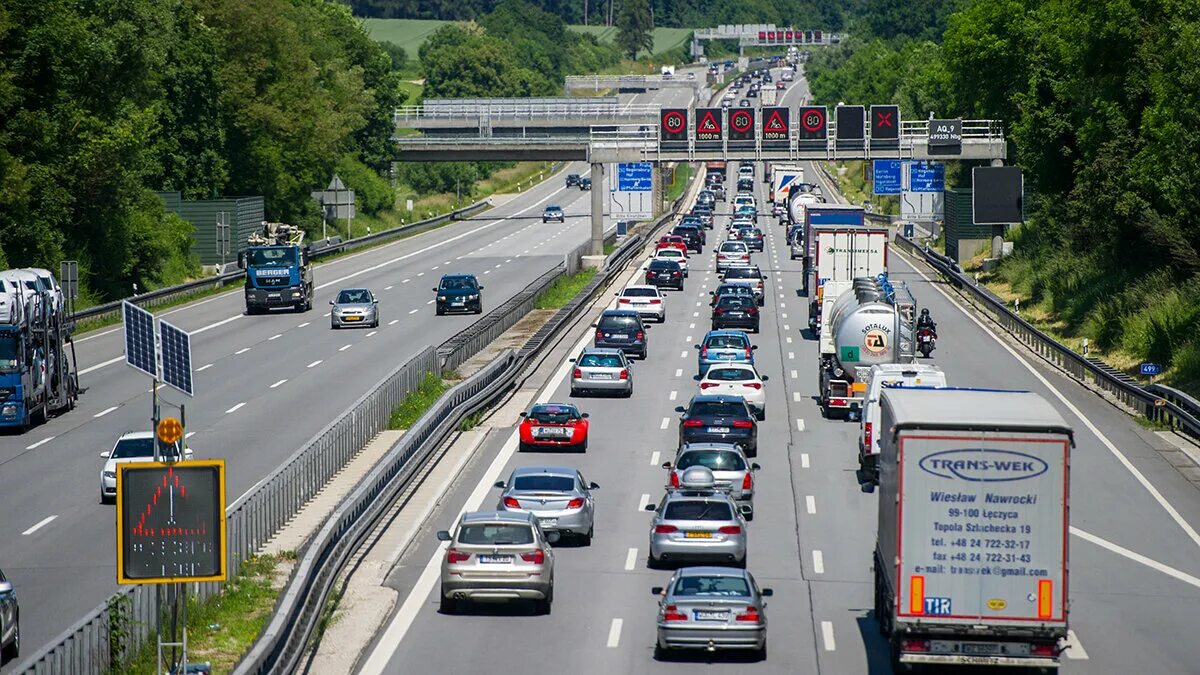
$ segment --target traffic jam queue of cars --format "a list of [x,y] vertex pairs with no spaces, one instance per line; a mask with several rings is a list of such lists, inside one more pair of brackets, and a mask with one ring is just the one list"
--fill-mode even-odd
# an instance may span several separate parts
[[[763,249],[763,234],[756,225],[758,204],[750,191],[741,191],[728,203],[734,216],[720,243],[712,236],[712,262],[699,263],[713,232],[714,191],[701,190],[694,209],[656,243],[635,282],[614,293],[616,302],[596,320],[591,344],[570,360],[570,401],[538,402],[522,413],[518,428],[520,453],[587,452],[590,418],[574,401],[591,397],[632,397],[635,361],[654,357],[648,328],[666,321],[673,297],[687,286],[691,264],[715,265],[723,279],[708,295],[712,327],[695,346],[697,387],[688,404],[679,406],[678,440],[665,469],[664,495],[648,505],[649,567],[675,570],[664,586],[652,588],[658,600],[655,658],[667,658],[675,650],[744,650],[766,657],[766,599],[773,590],[760,587],[747,568],[749,521],[753,521],[759,423],[767,417],[766,376],[756,369],[755,346],[747,332],[757,333],[765,294],[765,278],[752,258]],[[594,492],[600,487],[567,463],[559,461],[522,465],[494,486],[498,492],[493,510],[465,514],[452,530],[439,531],[438,538],[449,543],[441,567],[440,612],[454,615],[465,602],[532,600],[538,613],[551,613],[555,580],[553,544],[567,538],[590,546],[595,526]],[[448,279],[439,290],[453,309],[473,307],[449,296]],[[705,188],[724,184],[722,171],[709,174]],[[745,162],[735,176],[754,176],[754,166]],[[472,298],[478,289],[464,290]]]

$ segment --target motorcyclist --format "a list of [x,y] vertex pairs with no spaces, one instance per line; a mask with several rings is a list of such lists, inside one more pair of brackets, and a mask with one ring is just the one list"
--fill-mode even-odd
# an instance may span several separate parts
[[922,308],[917,323],[917,328],[918,332],[923,329],[928,328],[932,333],[934,339],[937,339],[936,322],[933,321],[928,308]]

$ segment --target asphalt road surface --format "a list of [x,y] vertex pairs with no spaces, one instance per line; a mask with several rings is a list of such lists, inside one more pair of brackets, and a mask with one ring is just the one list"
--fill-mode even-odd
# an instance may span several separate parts
[[[186,400],[189,442],[197,459],[224,457],[227,461],[227,494],[230,503],[265,476],[399,364],[428,345],[436,345],[477,320],[477,316],[434,316],[432,288],[443,273],[475,272],[484,286],[485,313],[561,262],[564,254],[589,240],[590,193],[564,187],[565,172],[587,174],[587,164],[574,163],[563,172],[506,203],[470,219],[317,266],[314,276],[318,288],[312,312],[245,316],[241,287],[159,315],[191,333],[197,397]],[[100,452],[109,450],[121,433],[150,427],[151,399],[149,378],[123,364],[122,328],[116,325],[77,340],[81,384],[88,388],[77,409],[23,434],[0,437],[0,566],[16,587],[20,599],[23,656],[29,656],[115,592],[114,507],[99,504]],[[380,328],[329,330],[328,303],[341,288],[368,287],[380,298]],[[691,89],[673,88],[637,95],[636,101],[683,107],[690,102]],[[564,207],[566,223],[541,223],[541,211],[547,202]],[[165,388],[163,398],[178,403],[186,397]]]
[[[515,453],[515,433],[493,433],[477,459],[447,496],[387,582],[402,594],[396,612],[360,665],[365,674],[422,672],[435,662],[441,672],[521,672],[538,663],[577,673],[753,672],[774,673],[890,673],[887,649],[873,616],[871,570],[877,506],[876,495],[861,493],[855,480],[857,424],[823,419],[814,400],[817,393],[817,343],[806,336],[807,302],[801,295],[800,261],[789,260],[782,229],[767,217],[768,249],[754,258],[769,276],[762,334],[753,336],[760,372],[768,374],[768,418],[760,427],[755,521],[749,524],[748,566],[762,584],[776,590],[769,603],[769,657],[761,663],[737,656],[699,654],[659,663],[653,658],[656,600],[649,589],[668,580],[670,572],[649,570],[646,561],[650,515],[641,506],[660,498],[666,475],[658,464],[673,457],[679,422],[674,409],[697,394],[695,345],[708,329],[707,292],[717,285],[711,253],[725,219],[720,217],[703,255],[694,257],[685,291],[669,293],[667,322],[650,329],[650,357],[634,366],[634,397],[573,399],[591,418],[591,435],[587,454]],[[1195,673],[1200,650],[1194,637],[1200,618],[1200,543],[1192,527],[1200,522],[1200,500],[1195,489],[1155,451],[1165,443],[1099,398],[1007,344],[964,311],[901,256],[892,255],[892,278],[906,282],[939,323],[940,341],[931,361],[944,369],[951,385],[1032,390],[1054,403],[1076,430],[1071,492],[1071,641],[1062,659],[1065,673]],[[443,546],[433,538],[433,530],[450,528],[462,510],[493,509],[499,491],[490,487],[515,467],[550,463],[578,466],[587,480],[598,482],[595,542],[589,547],[560,546],[556,553],[556,590],[552,615],[535,616],[531,605],[479,605],[459,616],[439,614],[436,588]],[[567,401],[567,362],[562,362],[538,400]]]

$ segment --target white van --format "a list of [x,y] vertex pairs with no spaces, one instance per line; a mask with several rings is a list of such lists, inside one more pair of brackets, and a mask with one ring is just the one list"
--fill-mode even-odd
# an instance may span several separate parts
[[862,413],[860,417],[859,446],[859,456],[860,468],[857,473],[860,485],[878,485],[878,456],[880,452],[880,426],[881,422],[880,399],[884,387],[947,387],[945,373],[935,365],[913,363],[908,364],[878,364],[872,366],[867,378],[867,386]]

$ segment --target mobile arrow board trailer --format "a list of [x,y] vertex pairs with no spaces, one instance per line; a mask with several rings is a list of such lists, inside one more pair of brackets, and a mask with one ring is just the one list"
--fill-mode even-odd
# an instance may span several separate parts
[[877,542],[874,559],[875,612],[883,634],[889,639],[893,666],[898,672],[917,664],[943,664],[1056,668],[1068,627],[1068,486],[1073,430],[1051,404],[1032,392],[907,387],[883,389]]

